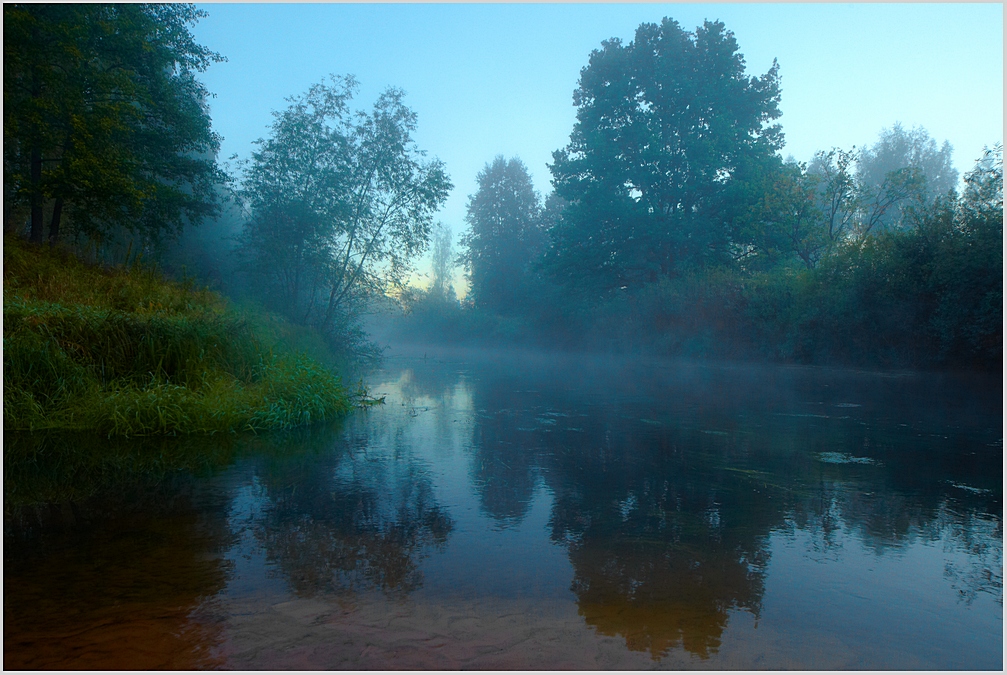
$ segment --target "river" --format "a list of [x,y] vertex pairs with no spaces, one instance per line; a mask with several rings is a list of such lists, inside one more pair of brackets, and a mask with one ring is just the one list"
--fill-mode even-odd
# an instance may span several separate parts
[[4,667],[8,669],[211,668],[266,669],[1001,669],[1003,657],[1002,400],[1001,379],[967,375],[863,372],[820,368],[725,365],[521,352],[394,350],[364,381],[385,404],[359,410],[343,421],[280,434],[116,441],[77,436],[4,434]]

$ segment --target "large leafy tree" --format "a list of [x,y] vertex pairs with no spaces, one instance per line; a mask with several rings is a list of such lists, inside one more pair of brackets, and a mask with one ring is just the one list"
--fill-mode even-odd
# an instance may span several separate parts
[[59,239],[67,214],[77,230],[94,240],[116,227],[139,229],[151,236],[174,232],[216,212],[214,187],[224,177],[214,161],[220,139],[211,129],[206,90],[194,76],[222,57],[195,42],[189,27],[205,14],[190,5],[94,4],[4,5],[4,165],[5,199],[12,201],[5,217],[27,210],[32,241],[44,238],[43,208],[50,211],[49,239]]
[[758,270],[799,260],[806,268],[813,268],[832,243],[841,236],[844,224],[838,207],[842,204],[843,193],[838,194],[837,203],[825,205],[819,197],[830,193],[830,188],[839,188],[837,177],[830,181],[808,171],[806,165],[793,162],[780,164],[773,163],[753,178],[733,185],[724,215],[732,221],[732,256],[747,270]]
[[728,227],[717,215],[727,187],[738,170],[778,151],[784,140],[779,126],[771,123],[779,116],[780,89],[776,63],[762,77],[748,77],[735,37],[719,22],[706,22],[690,34],[675,21],[666,18],[659,24],[641,24],[632,42],[625,46],[617,39],[608,40],[592,53],[573,97],[578,115],[568,147],[554,153],[553,174],[556,193],[569,203],[560,225],[553,229],[553,245],[549,257],[550,266],[567,280],[597,279],[610,288],[654,281],[726,256],[729,246]]
[[525,165],[517,157],[507,160],[498,156],[477,175],[478,191],[469,198],[466,221],[470,227],[461,240],[465,250],[463,259],[467,269],[470,287],[469,295],[476,306],[504,313],[520,308],[528,290],[531,263],[540,254],[544,239],[541,204]]
[[288,109],[275,113],[271,137],[260,141],[245,171],[241,195],[250,215],[243,231],[241,249],[248,269],[267,299],[294,319],[331,333],[342,325],[366,296],[401,288],[415,259],[429,244],[433,215],[446,198],[452,185],[439,160],[427,161],[410,137],[416,126],[416,115],[403,103],[403,91],[390,88],[380,95],[371,112],[352,112],[349,106],[358,84],[352,77],[335,77],[311,87],[306,94],[291,99]]

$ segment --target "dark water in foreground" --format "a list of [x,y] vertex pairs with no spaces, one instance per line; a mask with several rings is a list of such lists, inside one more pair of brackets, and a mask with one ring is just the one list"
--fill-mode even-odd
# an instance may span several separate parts
[[386,395],[386,405],[358,412],[342,423],[281,435],[116,442],[77,437],[4,437],[4,668],[288,668],[577,669],[717,668],[999,669],[1003,666],[1002,408],[1000,380],[928,375],[884,375],[800,368],[723,367],[624,361],[586,363],[574,357],[443,353],[434,358],[392,357],[368,379],[373,394]]

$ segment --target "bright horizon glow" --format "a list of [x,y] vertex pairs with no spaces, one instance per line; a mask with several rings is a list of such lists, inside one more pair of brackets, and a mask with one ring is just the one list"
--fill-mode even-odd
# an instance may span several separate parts
[[[550,192],[550,153],[565,146],[576,118],[571,95],[591,51],[612,36],[630,42],[638,25],[672,17],[690,32],[705,19],[722,21],[735,35],[750,75],[761,75],[778,59],[782,85],[781,122],[787,143],[781,154],[806,161],[818,150],[872,146],[882,128],[923,126],[940,145],[947,139],[954,148],[954,165],[961,175],[972,167],[984,148],[1003,140],[1003,8],[1001,4],[787,4],[199,4],[209,15],[193,28],[197,41],[229,58],[200,76],[215,97],[209,102],[215,130],[223,136],[220,158],[249,158],[253,141],[268,135],[272,111],[286,108],[285,98],[300,94],[330,74],[353,74],[362,85],[352,107],[367,109],[386,86],[403,88],[407,105],[418,114],[417,145],[430,156],[444,161],[455,188],[436,218],[451,228],[455,244],[463,230],[467,197],[476,191],[476,174],[497,155],[522,158],[542,196]],[[424,258],[416,282],[420,284],[430,265]]]

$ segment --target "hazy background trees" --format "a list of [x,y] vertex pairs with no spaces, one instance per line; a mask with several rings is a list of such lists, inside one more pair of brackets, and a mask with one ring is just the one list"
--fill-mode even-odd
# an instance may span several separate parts
[[1002,157],[996,149],[983,156],[960,190],[949,143],[938,144],[923,127],[908,129],[897,122],[864,147],[826,149],[803,162],[780,158],[779,81],[776,65],[760,77],[747,77],[738,44],[722,23],[708,22],[689,33],[667,18],[660,24],[641,24],[632,43],[609,40],[591,54],[573,96],[578,115],[568,146],[556,152],[551,168],[555,190],[542,205],[522,164],[498,157],[478,175],[478,192],[469,199],[469,230],[461,241],[470,281],[468,303],[449,321],[415,312],[405,334],[427,340],[483,340],[654,352],[688,356],[896,366],[963,366],[998,369],[1001,362]]
[[[688,31],[671,19],[641,25],[630,43],[610,39],[590,54],[573,95],[576,117],[569,144],[552,155],[553,192],[542,200],[520,158],[494,157],[477,176],[456,258],[449,228],[432,224],[452,185],[441,162],[427,159],[412,139],[418,122],[399,89],[386,89],[367,111],[350,107],[358,86],[352,77],[332,77],[291,98],[234,176],[222,170],[199,73],[223,57],[194,42],[190,28],[204,14],[190,5],[4,5],[4,227],[33,239],[88,247],[106,262],[122,262],[132,249],[172,274],[193,277],[323,334],[331,347],[368,352],[360,318],[369,311],[400,307],[399,340],[524,342],[553,347],[624,349],[693,356],[906,366],[970,366],[999,369],[1002,359],[1002,146],[993,147],[959,183],[949,144],[896,122],[862,147],[823,149],[805,162],[781,159],[779,67],[751,77],[734,35],[719,21]],[[428,288],[412,287],[417,258],[433,244]],[[463,264],[469,288],[459,303],[451,283],[454,265]]]
[[434,230],[431,259],[432,265],[432,271],[431,282],[429,291],[432,296],[452,304],[457,302],[457,298],[453,283],[453,271],[455,267],[455,259],[452,241],[452,232],[444,223],[438,223]]
[[475,307],[505,314],[518,312],[526,302],[530,301],[534,291],[531,287],[531,265],[541,253],[545,239],[542,220],[542,207],[525,165],[517,157],[507,160],[498,156],[477,175],[478,191],[469,198],[466,221],[469,226],[461,241],[464,251],[462,255],[469,283],[469,298]]
[[917,127],[907,130],[898,121],[891,128],[882,129],[875,144],[859,153],[857,164],[857,182],[869,191],[879,191],[886,182],[891,183],[891,173],[907,169],[915,172],[918,184],[913,186],[916,193],[897,199],[894,206],[878,219],[880,227],[900,226],[905,216],[905,210],[910,204],[913,197],[925,203],[945,195],[957,187],[959,174],[952,164],[952,147],[946,140],[939,148],[937,143],[923,127]]

